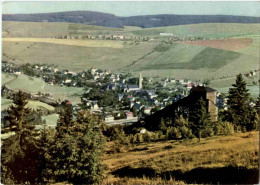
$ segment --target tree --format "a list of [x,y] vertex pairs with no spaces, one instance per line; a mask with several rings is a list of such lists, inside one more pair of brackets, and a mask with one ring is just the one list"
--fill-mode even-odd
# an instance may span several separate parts
[[13,96],[13,104],[15,105],[11,105],[7,111],[8,113],[7,120],[9,121],[10,125],[10,127],[15,127],[16,130],[20,131],[24,128],[34,128],[30,126],[27,123],[32,120],[25,119],[29,116],[31,110],[30,108],[26,108],[26,104],[28,103],[26,94],[19,90],[18,93]]
[[65,110],[61,110],[61,111],[59,115],[59,120],[57,121],[57,125],[56,129],[59,136],[60,136],[65,133],[69,133],[70,131],[70,129],[73,125],[73,120],[72,105],[70,101],[69,100],[66,104]]
[[192,130],[194,133],[199,139],[199,142],[201,137],[201,132],[207,128],[210,124],[211,123],[210,116],[208,112],[206,107],[206,103],[203,99],[202,97],[201,97],[192,106],[190,110],[189,116],[189,120],[190,120],[192,124],[191,126]]
[[11,182],[15,184],[23,184],[27,183],[36,184],[39,182],[40,176],[39,167],[41,162],[40,155],[41,150],[38,146],[38,140],[34,136],[35,134],[32,130],[33,127],[29,126],[26,120],[26,116],[30,115],[30,109],[25,107],[27,103],[26,96],[22,91],[19,91],[13,98],[14,105],[11,105],[8,111],[8,116],[11,126],[15,126],[16,130],[15,135],[12,136],[3,141],[2,149],[1,164],[2,176],[1,181],[4,184]]
[[249,99],[249,95],[248,90],[246,87],[246,83],[243,79],[242,74],[238,74],[236,78],[236,83],[231,85],[234,87],[229,89],[228,101],[227,103],[229,106],[230,121],[234,123],[237,127],[241,126],[242,127],[246,127],[249,122],[250,118],[249,106],[248,106],[247,102]]
[[67,181],[71,183],[80,184],[91,184],[100,183],[103,178],[103,174],[104,170],[103,166],[101,162],[103,152],[104,144],[104,139],[102,133],[102,129],[101,125],[102,123],[97,116],[91,114],[85,111],[80,111],[82,112],[78,112],[77,119],[69,128],[71,132],[66,132],[61,135],[56,134],[54,142],[50,146],[45,154],[46,163],[46,167],[43,171],[43,175],[45,179],[49,182],[62,182]]

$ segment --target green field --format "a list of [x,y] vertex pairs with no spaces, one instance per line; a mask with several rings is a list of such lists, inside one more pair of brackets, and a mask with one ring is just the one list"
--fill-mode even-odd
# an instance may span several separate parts
[[52,127],[56,126],[58,118],[59,118],[58,114],[51,114],[53,115],[43,116],[42,115],[42,119],[46,121],[47,126],[51,126]]
[[[36,109],[34,110],[38,109],[47,110],[53,111],[54,109],[55,108],[51,106],[42,102],[38,101],[29,100],[27,105],[26,106],[32,109]],[[8,108],[11,104],[12,106],[12,100],[1,97],[1,110],[9,109]]]
[[14,74],[3,74],[2,72],[1,81],[2,85],[16,78]]
[[[57,66],[61,69],[68,69],[72,71],[79,71],[86,70],[93,66],[97,68],[109,70],[115,73],[132,73],[137,76],[141,73],[144,76],[157,77],[188,78],[192,80],[217,80],[225,77],[234,78],[237,74],[259,69],[259,59],[260,39],[259,34],[260,28],[259,24],[226,24],[214,23],[174,26],[144,29],[136,27],[116,28],[108,28],[96,26],[64,23],[31,23],[3,22],[3,29],[10,32],[4,37],[29,37],[37,37],[37,34],[42,35],[38,37],[48,37],[48,33],[61,35],[73,33],[85,35],[87,32],[95,34],[121,34],[145,36],[154,36],[158,37],[160,33],[170,33],[181,36],[204,36],[212,39],[229,37],[236,38],[252,38],[253,41],[251,45],[240,50],[233,51],[229,51],[202,46],[182,43],[166,44],[156,39],[152,42],[118,41],[110,41],[111,47],[96,47],[92,44],[78,46],[75,40],[64,40],[57,43],[53,42],[46,43],[44,39],[18,42],[14,41],[3,41],[3,60],[20,64],[30,63],[33,64],[53,64]],[[41,86],[41,82],[37,83],[31,87],[30,91],[34,89],[42,89],[42,87],[34,88],[34,86]],[[226,81],[222,80],[222,87],[225,87]],[[112,47],[114,45],[118,45],[120,43],[122,47]],[[20,83],[16,81],[17,84],[12,84],[16,87]],[[43,34],[44,31],[40,31],[40,28],[47,32]],[[50,26],[50,30],[45,30]]]
[[[258,96],[260,92],[259,90],[259,86],[247,86],[247,89],[250,91],[248,91],[253,98],[256,99]],[[228,94],[228,92],[231,87],[212,87],[214,88],[221,93]]]
[[174,44],[168,51],[164,52],[156,52],[155,54],[151,55],[141,62],[141,69],[145,70],[154,69],[160,70],[167,69],[188,69],[195,70],[199,69],[204,68],[218,69],[224,66],[228,63],[238,58],[241,54],[234,52],[211,48],[207,48],[200,46],[196,46],[194,47],[190,45],[186,44]]
[[204,23],[202,24],[198,24],[184,25],[174,26],[162,27],[154,28],[150,28],[139,30],[132,31],[133,34],[144,36],[159,36],[160,33],[171,33],[175,35],[182,36],[197,36],[213,38],[231,37],[244,35],[242,36],[251,35],[259,35],[260,28],[260,24],[248,24],[226,23]]
[[85,70],[93,66],[99,68],[114,71],[118,70],[130,64],[134,61],[153,50],[157,43],[143,43],[130,45],[130,42],[122,48],[115,48],[93,47],[88,47],[72,46],[57,44],[46,43],[22,42],[3,42],[3,53],[10,57],[3,56],[3,60],[14,62],[18,64],[30,63],[47,64],[53,64],[57,65],[62,69],[69,69],[73,71],[78,71]]
[[[84,92],[84,88],[72,87],[51,85],[47,85],[42,79],[38,78],[30,77],[26,75],[22,74],[23,75],[18,75],[17,79],[13,80],[12,82],[7,84],[7,87],[11,89],[16,90],[20,89],[27,92],[34,93],[42,92],[43,93],[48,93],[52,96],[57,100],[59,99],[62,100],[68,99],[69,100],[73,103],[79,103],[80,101],[80,97]],[[13,78],[12,77],[12,76],[8,74],[2,73],[2,75],[7,81]]]
[[117,28],[110,28],[98,26],[87,25],[68,23],[61,23],[57,22],[53,23],[49,22],[19,22],[3,21],[3,27],[2,25],[3,31],[3,37],[35,37],[44,38],[62,36],[71,34],[75,35],[90,34],[107,34],[112,33],[119,32],[123,31],[123,29]]

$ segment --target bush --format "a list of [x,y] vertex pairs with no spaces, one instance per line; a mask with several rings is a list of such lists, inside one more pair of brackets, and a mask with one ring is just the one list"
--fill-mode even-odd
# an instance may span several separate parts
[[138,134],[134,135],[136,136],[136,142],[138,143],[142,143],[144,141],[143,136],[142,134]]
[[144,141],[149,143],[151,140],[151,135],[149,133],[145,133],[143,136],[143,139]]
[[[213,128],[214,134],[215,135],[230,135],[234,133],[234,125],[232,123],[228,122],[217,122],[216,125],[215,124]],[[236,129],[238,131],[240,130],[240,126],[239,129],[237,126]]]
[[180,133],[179,129],[178,129],[175,127],[170,127],[167,129],[166,138],[170,140],[173,139],[178,139],[182,137],[181,133]]

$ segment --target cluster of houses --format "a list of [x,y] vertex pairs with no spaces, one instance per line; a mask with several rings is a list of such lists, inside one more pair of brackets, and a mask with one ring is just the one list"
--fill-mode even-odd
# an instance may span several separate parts
[[252,71],[245,73],[246,78],[247,77],[251,77],[256,76],[256,74],[257,70],[252,70]]
[[2,63],[2,72],[11,73],[15,73],[13,74],[20,75],[21,73],[21,71],[19,67],[11,63],[3,62]]
[[[77,73],[66,70],[59,71],[61,70],[45,65],[38,65],[34,64],[29,66],[32,70],[40,72],[42,74],[41,78],[45,80],[46,83],[51,85],[55,84],[60,85],[77,86],[77,81],[74,79],[88,80],[96,86],[89,87],[85,94],[89,93],[91,88],[97,88],[102,91],[112,91],[117,95],[118,101],[127,105],[122,109],[115,109],[109,112],[105,112],[103,107],[99,107],[98,100],[92,100],[82,97],[81,99],[83,104],[90,110],[103,115],[105,121],[111,122],[115,119],[123,118],[127,120],[139,116],[146,116],[152,114],[155,108],[159,111],[168,105],[173,103],[189,95],[189,91],[192,87],[201,86],[205,84],[194,82],[186,79],[175,79],[167,78],[163,80],[161,84],[158,84],[157,88],[150,90],[143,88],[143,78],[140,73],[138,84],[131,84],[127,83],[127,79],[122,75],[117,74],[113,74],[109,71],[97,69],[92,67],[88,70]],[[2,63],[2,71],[9,73],[21,73],[20,68],[13,64],[7,63]],[[157,89],[164,89],[171,94],[175,92],[176,96],[165,97],[158,99]],[[34,95],[33,97],[47,103],[50,101],[51,96],[47,97],[48,101],[46,101],[46,96],[41,94],[42,95]],[[226,99],[219,98],[216,103],[221,107],[227,108]],[[166,86],[169,84],[177,84],[182,87],[182,90],[175,88],[171,89]],[[51,78],[56,74],[60,74],[63,78],[58,81]],[[73,105],[74,110],[80,110],[80,105]]]
[[99,40],[127,40],[127,41],[131,40],[142,41],[146,41],[150,39],[148,37],[140,36],[126,35],[122,35],[116,34],[118,35],[112,34],[105,34],[103,35],[67,35],[55,37],[55,38],[62,39],[82,39]]

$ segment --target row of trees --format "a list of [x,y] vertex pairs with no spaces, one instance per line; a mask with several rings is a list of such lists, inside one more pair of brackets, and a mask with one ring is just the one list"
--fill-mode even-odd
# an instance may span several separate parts
[[56,130],[52,129],[44,129],[38,134],[25,118],[30,114],[31,109],[25,107],[27,103],[26,95],[19,91],[17,95],[13,98],[14,105],[12,105],[8,111],[10,126],[16,127],[16,134],[3,141],[1,161],[1,183],[6,184],[26,184],[24,183],[37,184],[41,183],[68,182],[78,184],[89,184],[100,183],[103,178],[103,174],[104,167],[101,162],[104,146],[104,137],[102,133],[102,121],[96,116],[84,111],[79,111],[75,119],[73,119],[71,104],[66,104],[65,110],[60,112],[60,117],[57,123]]

